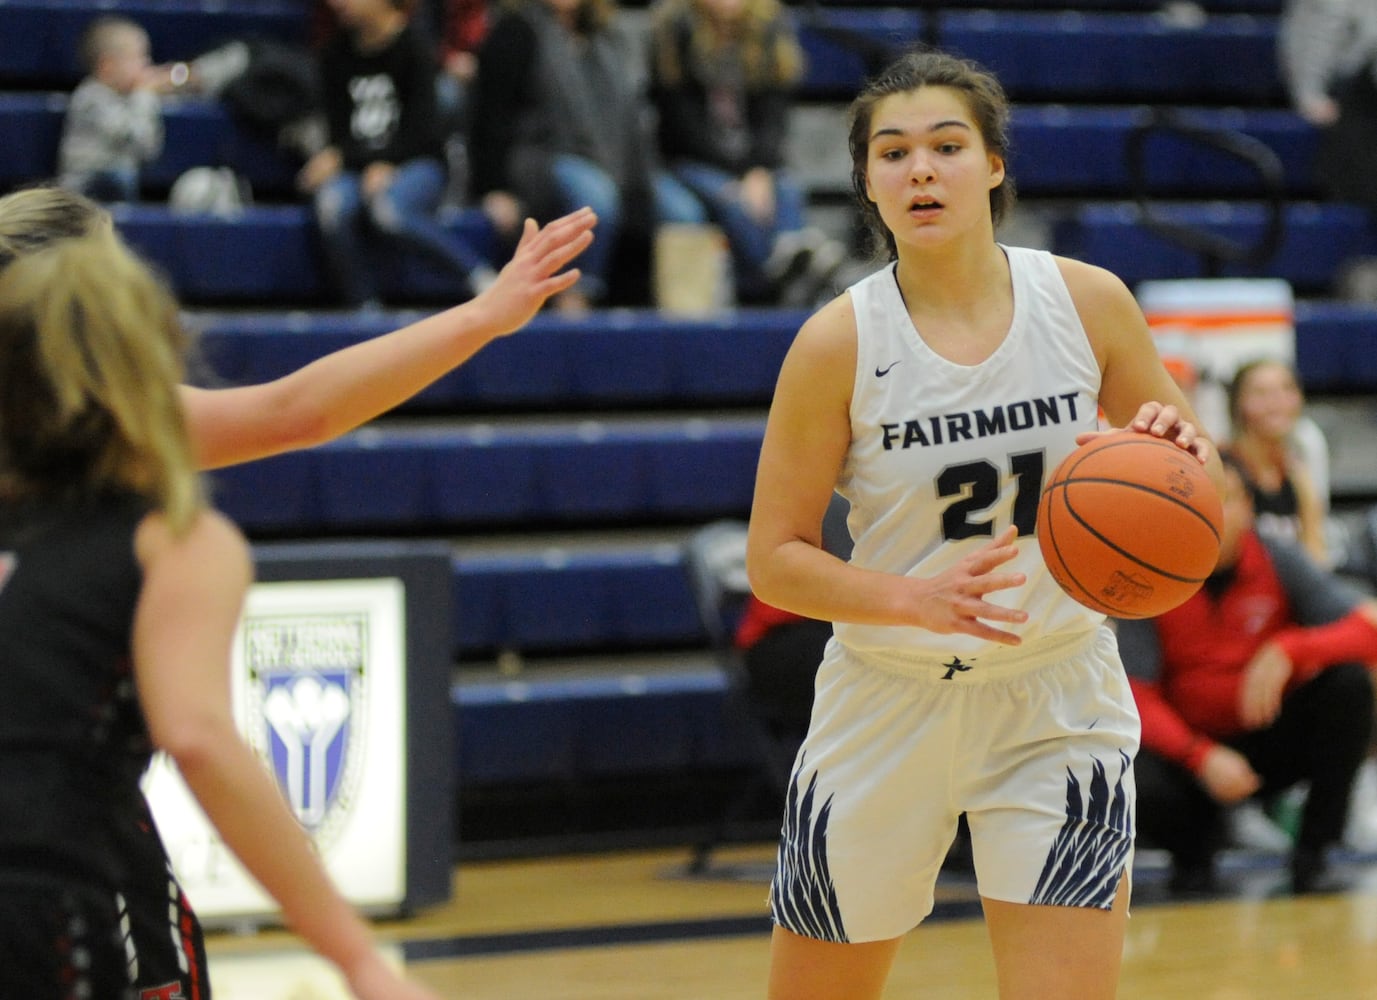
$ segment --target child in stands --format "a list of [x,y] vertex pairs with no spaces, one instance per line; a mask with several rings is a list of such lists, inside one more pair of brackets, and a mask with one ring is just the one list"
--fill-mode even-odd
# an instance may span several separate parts
[[98,17],[86,28],[81,41],[81,56],[88,73],[70,97],[59,147],[58,175],[61,185],[107,203],[138,201],[142,168],[162,152],[164,135],[159,87],[164,74],[150,64],[150,43],[145,29],[127,17],[111,15]]

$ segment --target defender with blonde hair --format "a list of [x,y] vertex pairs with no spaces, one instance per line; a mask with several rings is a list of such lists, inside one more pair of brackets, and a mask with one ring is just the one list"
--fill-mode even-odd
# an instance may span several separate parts
[[[339,968],[356,996],[370,1000],[433,1000],[432,994],[399,978],[376,949],[367,925],[336,890],[268,771],[236,730],[229,692],[230,646],[251,574],[248,546],[234,525],[204,504],[177,396],[185,347],[174,298],[108,229],[22,256],[0,274],[0,548],[0,658],[0,885],[0,953],[6,954],[6,987],[32,1000],[136,995],[209,995],[200,926],[173,878],[166,852],[129,849],[154,843],[142,827],[152,821],[139,782],[155,749],[168,752],[223,840],[280,905],[287,923]],[[177,928],[163,945],[178,953],[167,982],[139,982],[141,953],[127,945],[121,930],[145,893],[177,911]]]
[[[77,514],[68,519],[70,560],[61,593],[78,592],[71,584],[115,578],[96,600],[111,607],[112,624],[103,627],[119,650],[141,579],[155,579],[130,559],[129,535],[148,510],[161,509],[137,535],[154,540],[138,545],[200,554],[182,561],[187,574],[218,566],[217,580],[247,579],[237,532],[203,505],[194,469],[227,465],[311,445],[336,436],[394,406],[469,358],[488,342],[524,326],[550,295],[570,286],[580,272],[563,268],[591,242],[594,213],[582,209],[541,229],[529,220],[518,248],[494,285],[476,299],[390,333],[340,350],[270,383],[210,389],[182,385],[184,334],[171,293],[117,240],[108,211],[80,195],[47,186],[0,196],[0,312],[17,332],[0,346],[0,498],[43,508],[54,499],[112,492],[127,499],[128,515],[96,539],[75,531],[89,519]],[[132,977],[136,996],[166,988],[204,997],[204,947],[185,899],[167,871],[165,852],[144,802],[130,797],[136,820],[107,827],[98,889],[66,885],[55,891],[48,877],[21,877],[14,895],[0,894],[0,942],[22,939],[21,954],[46,955],[55,933],[77,913],[93,928],[126,924],[115,981]],[[28,611],[15,611],[11,588],[0,586],[0,621],[18,623],[4,634],[12,641],[30,631]],[[116,715],[135,716],[127,668],[116,681],[124,694]],[[0,843],[0,886],[16,881],[5,862],[13,855]],[[223,619],[239,599],[231,593],[214,596]],[[125,992],[95,988],[91,996],[124,998]],[[52,364],[39,357],[39,329],[51,355]],[[28,917],[8,918],[7,898]],[[169,541],[187,524],[186,538],[176,547]],[[126,873],[110,892],[109,872]],[[182,592],[159,591],[175,606]],[[128,601],[110,603],[108,594],[128,593]],[[212,630],[194,635],[196,642],[210,642]],[[93,830],[96,818],[70,831]],[[72,597],[81,616],[86,598]],[[0,580],[11,561],[0,557]],[[93,983],[107,982],[93,966]],[[141,605],[153,600],[146,584]],[[0,755],[0,778],[9,773]],[[41,930],[38,941],[21,935]]]
[[163,511],[174,528],[183,531],[201,507],[203,494],[185,428],[177,386],[184,374],[184,355],[188,342],[172,294],[124,247],[109,227],[103,227],[80,239],[27,255],[0,274],[0,479],[9,494],[62,499],[119,490],[136,493]]

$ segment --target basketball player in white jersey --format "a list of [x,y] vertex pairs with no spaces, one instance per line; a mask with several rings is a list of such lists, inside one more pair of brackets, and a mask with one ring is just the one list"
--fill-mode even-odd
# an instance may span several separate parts
[[[749,571],[755,593],[772,605],[837,624],[819,670],[811,728],[797,759],[770,901],[774,920],[769,995],[774,1000],[867,1000],[880,997],[901,938],[931,911],[935,881],[962,812],[969,821],[975,865],[1003,1000],[1102,1000],[1115,995],[1124,935],[1133,834],[1133,761],[1140,724],[1113,638],[1102,617],[1066,598],[1048,574],[1033,533],[1044,478],[1077,444],[1098,433],[1100,407],[1110,424],[1173,440],[1222,479],[1218,458],[1158,356],[1135,298],[1115,276],[1085,264],[995,242],[994,226],[1013,197],[1006,169],[1008,103],[997,81],[978,67],[936,52],[905,56],[868,85],[852,106],[850,143],[856,192],[890,252],[891,262],[819,310],[802,327],[780,373],[761,454],[749,536]],[[819,527],[834,488],[850,500],[854,554],[845,563],[822,549]]]

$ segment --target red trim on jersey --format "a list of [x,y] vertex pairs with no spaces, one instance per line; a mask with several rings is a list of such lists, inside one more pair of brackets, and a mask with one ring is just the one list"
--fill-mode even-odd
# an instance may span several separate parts
[[187,1000],[203,1000],[203,985],[201,981],[202,968],[197,959],[195,936],[195,920],[189,902],[183,893],[178,893],[178,907],[181,912],[179,927],[183,951],[188,957],[189,972],[188,977],[191,992]]

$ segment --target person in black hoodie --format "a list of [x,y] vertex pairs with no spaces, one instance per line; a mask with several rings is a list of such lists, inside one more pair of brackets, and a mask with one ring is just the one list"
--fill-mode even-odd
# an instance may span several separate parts
[[496,276],[490,262],[439,222],[437,215],[447,184],[442,131],[436,105],[436,53],[433,41],[412,15],[413,0],[330,0],[343,29],[333,35],[320,55],[321,98],[328,131],[328,145],[310,158],[299,173],[299,185],[312,196],[329,269],[338,295],[349,305],[369,307],[379,304],[380,289],[367,242],[377,234],[419,253],[452,276],[459,294],[473,295],[487,287]]

